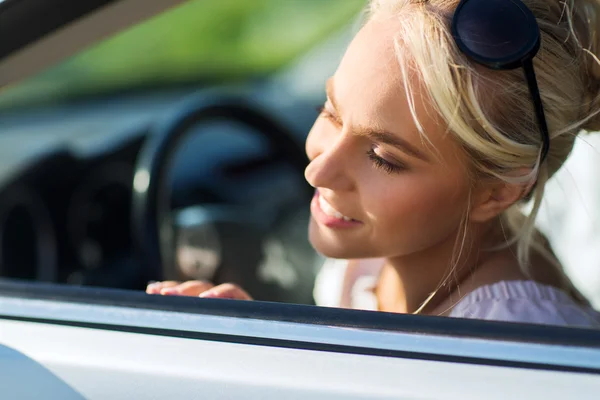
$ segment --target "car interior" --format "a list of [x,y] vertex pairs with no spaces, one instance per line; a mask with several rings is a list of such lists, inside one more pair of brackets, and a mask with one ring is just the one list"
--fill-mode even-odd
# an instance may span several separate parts
[[[0,103],[0,278],[122,289],[143,290],[150,281],[197,279],[241,284],[256,300],[313,304],[312,286],[323,260],[308,244],[306,229],[312,192],[302,177],[306,161],[303,142],[317,114],[314,108],[324,101],[324,86],[360,19],[363,0],[255,0],[251,2],[229,1],[172,1],[172,9],[164,10],[165,2],[141,1],[103,8],[115,25],[100,25],[74,36],[60,31],[14,54],[20,42],[9,42],[0,48],[0,86]],[[0,14],[15,27],[20,20],[6,11],[15,1],[0,2]],[[23,35],[18,40],[33,40],[45,32],[41,23]],[[40,56],[35,46],[45,48],[41,62],[29,62],[26,69],[17,67]],[[59,18],[79,18],[76,10]],[[598,299],[600,282],[591,289]],[[40,15],[58,10],[40,9]],[[95,45],[82,46],[93,37]],[[78,21],[68,27],[76,31]]]
[[[312,285],[321,260],[305,238],[311,192],[304,180],[304,138],[316,116],[315,107],[323,101],[322,86],[328,66],[337,60],[329,51],[321,51],[339,42],[360,11],[362,1],[259,2],[244,6],[239,2],[188,2],[105,39],[42,71],[30,71],[30,76],[0,92],[1,159],[0,218],[0,275],[5,278],[135,290],[143,290],[149,281],[169,279],[201,279],[242,284],[259,300],[312,304]],[[281,27],[283,14],[305,8],[296,25],[312,20],[314,24],[303,32],[291,32],[287,38],[270,39],[273,32]],[[238,58],[225,50],[244,45],[255,52]],[[238,32],[214,28],[234,18]],[[314,14],[335,12],[336,17],[314,21]],[[323,68],[322,77],[310,71],[315,68]],[[152,54],[158,48],[169,54]],[[202,36],[202,41],[190,40]]]

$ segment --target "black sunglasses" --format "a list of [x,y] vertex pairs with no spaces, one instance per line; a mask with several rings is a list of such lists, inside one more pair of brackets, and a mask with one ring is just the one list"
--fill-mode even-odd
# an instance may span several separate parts
[[476,62],[491,69],[500,70],[507,70],[522,67],[527,81],[542,138],[541,163],[545,160],[549,150],[550,139],[546,120],[532,61],[540,47],[540,31],[534,15],[520,0],[462,0],[457,7],[453,17],[452,26],[452,33],[459,48],[463,53]]

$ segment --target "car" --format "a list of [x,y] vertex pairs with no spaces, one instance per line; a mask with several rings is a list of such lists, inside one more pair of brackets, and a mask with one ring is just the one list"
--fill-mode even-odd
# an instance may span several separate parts
[[[596,399],[600,390],[600,334],[597,330],[385,313],[314,306],[312,294],[314,280],[323,259],[311,249],[305,234],[311,190],[304,181],[304,139],[316,115],[314,109],[323,99],[323,84],[339,60],[363,1],[277,0],[180,1],[176,0],[5,0],[0,3],[0,87],[0,161],[0,386],[5,399],[243,398],[248,399],[368,399],[459,398]],[[227,68],[240,60],[219,56],[219,41],[172,65],[180,48],[164,38],[200,38],[180,27],[207,25],[215,35],[252,47],[246,36],[255,33],[262,43],[273,36],[267,20],[299,41],[274,59]],[[257,301],[151,296],[142,291],[150,280],[191,278],[240,283]],[[289,14],[303,22],[298,36]],[[270,47],[283,52],[276,36]],[[224,18],[234,18],[228,30],[222,24]],[[261,59],[264,46],[249,55]],[[189,24],[173,25],[174,15]]]

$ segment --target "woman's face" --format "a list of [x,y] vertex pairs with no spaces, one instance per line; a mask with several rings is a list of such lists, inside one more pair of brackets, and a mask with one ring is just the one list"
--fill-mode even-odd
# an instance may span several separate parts
[[394,47],[393,34],[396,22],[379,22],[369,22],[358,34],[350,45],[335,74],[327,83],[327,101],[321,114],[310,131],[306,144],[306,151],[311,161],[305,172],[306,179],[317,190],[311,206],[310,240],[316,250],[329,257],[342,258],[398,257],[432,249],[455,238],[469,201],[469,182],[464,155],[433,111],[426,98],[419,95],[419,81],[408,82],[413,87],[415,111],[426,135],[421,137],[411,114],[399,63]]

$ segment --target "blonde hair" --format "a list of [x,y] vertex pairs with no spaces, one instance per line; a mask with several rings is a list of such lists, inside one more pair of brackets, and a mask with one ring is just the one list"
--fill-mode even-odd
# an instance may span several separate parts
[[[584,301],[553,257],[549,248],[535,227],[535,221],[548,179],[561,167],[570,153],[578,132],[600,130],[600,69],[597,55],[598,45],[597,28],[600,21],[600,0],[522,0],[536,16],[541,33],[541,48],[533,61],[551,138],[549,153],[546,160],[540,164],[541,137],[528,88],[521,69],[505,71],[492,71],[477,65],[460,52],[451,33],[450,25],[453,14],[460,0],[371,0],[367,18],[401,18],[402,22],[395,38],[397,50],[409,54],[410,62],[400,61],[404,77],[416,72],[437,112],[447,124],[448,130],[461,144],[472,162],[473,177],[493,177],[509,183],[534,185],[527,199],[532,201],[532,211],[526,216],[521,211],[522,203],[514,204],[500,217],[507,231],[507,246],[516,243],[518,263],[526,276],[530,276],[530,255],[533,250],[552,260],[563,286],[579,300]],[[410,105],[414,102],[408,79],[404,79]],[[421,126],[411,105],[417,128]],[[515,173],[526,170],[526,175]]]

